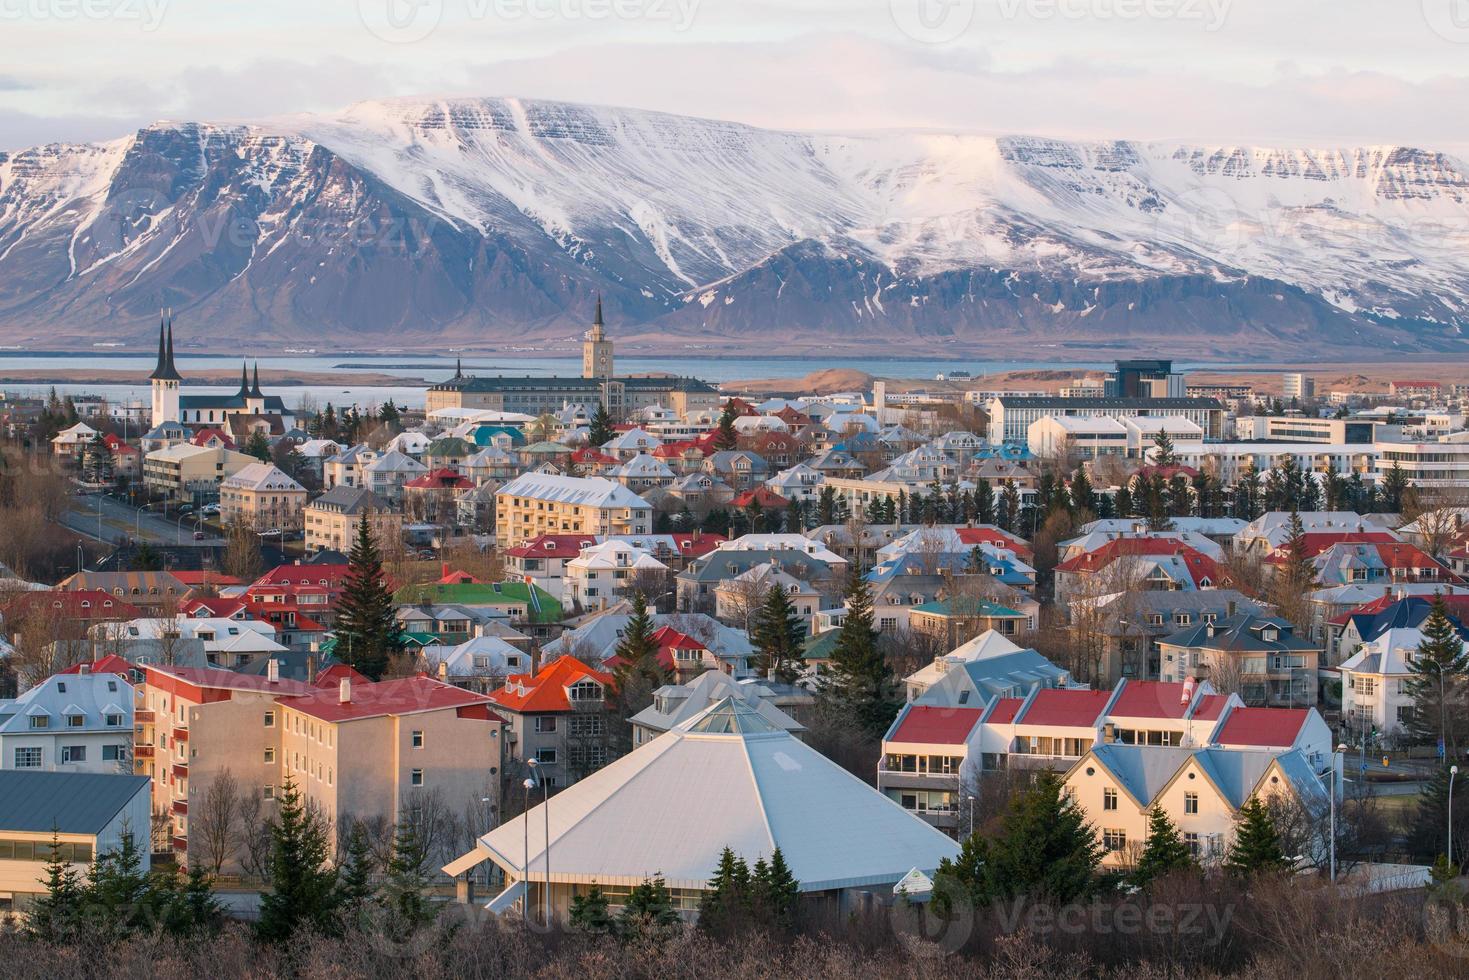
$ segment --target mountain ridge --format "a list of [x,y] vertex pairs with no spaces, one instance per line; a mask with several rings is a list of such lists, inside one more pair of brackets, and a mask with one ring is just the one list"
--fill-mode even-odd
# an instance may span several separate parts
[[846,135],[777,130],[642,110],[507,98],[407,99],[360,102],[334,115],[302,115],[251,123],[159,122],[118,140],[0,152],[0,329],[6,336],[145,337],[158,306],[172,306],[199,340],[424,344],[566,337],[585,324],[595,294],[604,294],[615,334],[765,345],[780,339],[850,344],[921,339],[968,347],[1153,339],[1224,354],[1248,344],[1301,350],[1342,344],[1415,350],[1458,350],[1469,306],[1469,167],[1450,153],[1399,145],[1310,149],[915,132]]

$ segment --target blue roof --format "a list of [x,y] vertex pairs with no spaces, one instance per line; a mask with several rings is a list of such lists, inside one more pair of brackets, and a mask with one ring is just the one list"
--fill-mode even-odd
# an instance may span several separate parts
[[[64,834],[99,834],[140,792],[148,794],[149,778],[144,776],[0,770],[0,832],[48,833],[54,831]],[[133,829],[139,834],[146,834],[147,827]]]

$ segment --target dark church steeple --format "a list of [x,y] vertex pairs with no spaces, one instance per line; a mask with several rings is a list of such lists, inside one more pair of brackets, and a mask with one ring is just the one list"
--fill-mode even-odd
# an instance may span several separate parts
[[258,365],[258,361],[256,361],[253,367],[252,385],[250,395],[255,398],[264,398],[263,393],[260,388]]
[[157,361],[154,371],[149,377],[149,381],[182,381],[174,362],[171,322],[171,311],[161,311],[160,330]]
[[246,364],[242,359],[240,389],[239,387],[238,397],[247,398],[251,395],[248,375],[248,370]]

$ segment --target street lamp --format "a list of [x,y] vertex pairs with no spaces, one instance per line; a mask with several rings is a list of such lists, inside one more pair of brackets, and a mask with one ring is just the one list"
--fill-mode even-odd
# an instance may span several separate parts
[[522,881],[524,892],[522,899],[522,916],[523,922],[528,921],[528,905],[530,898],[528,871],[528,853],[529,793],[535,784],[533,779],[527,777],[523,782],[523,830],[524,834],[523,845]]
[[1330,788],[1330,823],[1329,827],[1330,879],[1333,883],[1336,879],[1336,802],[1340,776],[1338,772],[1339,764],[1348,747],[1344,742],[1337,745],[1336,755],[1332,758]]
[[976,797],[970,794],[967,798],[969,806],[969,836],[972,837],[974,833],[974,817],[976,802]]
[[76,547],[77,557],[77,573],[80,574],[83,569],[83,550],[82,546],[79,542]]
[[538,760],[533,758],[528,760],[533,772],[543,791],[544,845],[545,875],[545,894],[544,898],[545,916],[545,924],[549,930],[551,923],[551,882],[549,858],[550,843],[549,836],[549,784],[538,767]]
[[1453,836],[1453,788],[1458,769],[1458,765],[1451,765],[1450,770],[1450,777],[1448,788],[1447,825],[1448,851],[1447,857],[1450,865],[1453,865],[1453,854],[1452,850]]

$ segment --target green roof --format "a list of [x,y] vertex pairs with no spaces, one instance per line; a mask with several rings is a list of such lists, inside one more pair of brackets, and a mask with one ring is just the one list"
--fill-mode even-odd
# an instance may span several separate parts
[[404,631],[401,635],[404,645],[420,647],[443,645],[443,639],[440,635],[428,632],[410,631]]
[[476,583],[454,584],[432,583],[403,587],[394,594],[394,601],[401,604],[421,604],[426,602],[438,605],[493,606],[526,605],[531,622],[546,623],[558,622],[562,617],[561,602],[544,589],[526,583],[507,581],[499,583]]
[[516,450],[523,453],[552,455],[569,454],[573,452],[571,447],[561,444],[548,441],[540,441]]
[[428,445],[424,452],[424,456],[437,457],[465,457],[471,455],[474,449],[462,439],[455,437],[444,437],[435,440]]
[[959,608],[955,610],[956,600],[953,596],[945,599],[931,601],[912,607],[912,611],[916,611],[939,615],[978,616],[1006,618],[1024,618],[1024,614],[1010,608],[985,600],[966,597],[959,597],[957,604]]
[[830,660],[841,631],[838,627],[810,637],[805,641],[803,657],[808,660]]

